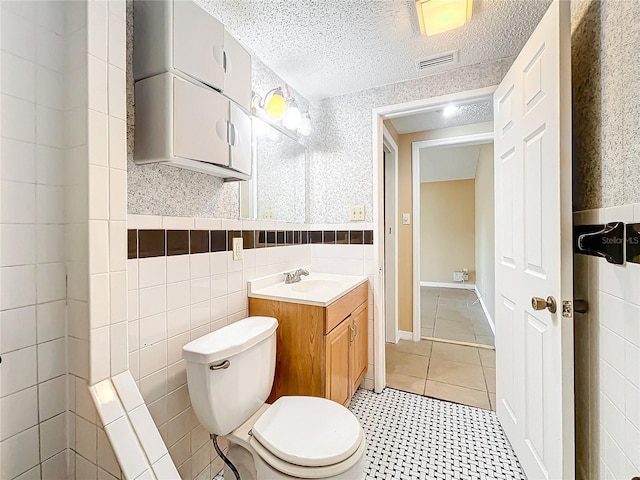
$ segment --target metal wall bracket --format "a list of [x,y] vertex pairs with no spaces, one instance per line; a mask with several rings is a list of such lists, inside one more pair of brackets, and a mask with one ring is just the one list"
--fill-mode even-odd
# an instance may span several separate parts
[[640,263],[640,223],[633,224],[627,224],[626,227],[626,258],[627,262],[634,263]]
[[610,263],[622,265],[624,262],[625,226],[623,222],[610,222],[612,223],[593,225],[582,225],[574,227],[574,251],[577,253],[604,258]]

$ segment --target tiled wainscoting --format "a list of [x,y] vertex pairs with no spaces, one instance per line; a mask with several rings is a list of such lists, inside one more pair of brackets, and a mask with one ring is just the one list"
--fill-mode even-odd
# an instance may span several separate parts
[[[181,357],[182,346],[192,340],[248,315],[247,280],[312,264],[314,269],[336,273],[369,274],[371,269],[365,266],[372,257],[373,245],[365,245],[365,230],[342,230],[357,244],[311,244],[312,232],[309,225],[274,224],[270,222],[234,221],[129,215],[128,302],[128,329],[129,367],[174,462],[182,478],[201,478],[216,474],[223,465],[210,444],[208,433],[198,423],[190,403],[186,381],[185,364]],[[227,240],[235,236],[244,237],[243,260],[234,261]],[[367,386],[372,387],[371,367],[367,377]],[[270,248],[260,248],[262,238]],[[324,239],[328,229],[318,230]]]
[[[588,300],[589,306],[588,314],[575,314],[575,356],[577,467],[577,477],[582,478],[631,478],[640,474],[640,265],[631,263],[620,265],[609,264],[602,258],[574,255],[574,298]],[[617,221],[628,223],[640,222],[640,205],[625,206],[580,212],[574,215],[574,224],[596,224]]]

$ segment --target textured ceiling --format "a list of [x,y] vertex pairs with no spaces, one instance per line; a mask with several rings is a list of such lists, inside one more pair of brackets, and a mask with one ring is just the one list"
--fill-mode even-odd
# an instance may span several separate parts
[[491,101],[486,101],[458,106],[454,113],[448,116],[445,116],[442,109],[415,114],[391,119],[391,122],[399,134],[406,134],[416,132],[446,128],[493,121],[493,106]]
[[[549,5],[551,0],[474,0],[473,17],[465,27],[430,37],[420,35],[414,0],[404,0],[196,0],[224,23],[230,32],[240,40],[260,59],[309,100],[316,100],[427,75],[458,67],[517,55]],[[459,64],[438,67],[425,72],[417,72],[415,60],[459,49]]]
[[425,148],[420,150],[420,179],[421,183],[430,182],[472,179],[475,178],[480,149],[480,145],[474,145],[470,146],[439,147],[431,148]]

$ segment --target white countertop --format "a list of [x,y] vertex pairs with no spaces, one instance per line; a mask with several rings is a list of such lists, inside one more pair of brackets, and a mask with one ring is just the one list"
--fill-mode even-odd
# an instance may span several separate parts
[[302,267],[310,272],[310,276],[302,276],[300,282],[289,284],[284,284],[284,272],[248,281],[248,297],[325,307],[369,280],[366,275],[358,276],[317,273],[312,271],[311,267]]

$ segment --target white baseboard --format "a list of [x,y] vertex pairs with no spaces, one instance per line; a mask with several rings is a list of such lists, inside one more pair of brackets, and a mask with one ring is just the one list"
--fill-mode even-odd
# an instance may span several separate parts
[[475,291],[488,322],[493,333],[495,338],[495,325],[493,320],[487,309],[482,297],[477,287],[475,287]]
[[430,287],[453,288],[460,289],[464,289],[475,290],[476,288],[475,284],[465,283],[457,283],[437,282],[433,282],[421,281],[419,286]]
[[398,332],[398,336],[399,340],[413,340],[413,333],[411,332],[399,330]]

